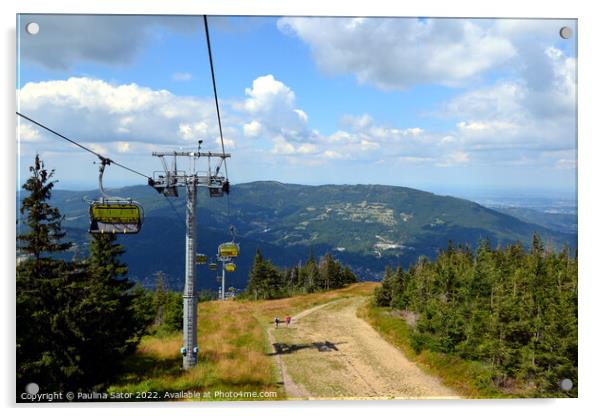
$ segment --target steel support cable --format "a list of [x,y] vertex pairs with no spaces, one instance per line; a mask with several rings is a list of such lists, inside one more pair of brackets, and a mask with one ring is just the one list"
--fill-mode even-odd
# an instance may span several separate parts
[[17,115],[44,129],[57,136],[67,141],[96,156],[104,163],[109,164],[113,164],[131,172],[144,177],[148,179],[152,180],[152,178],[140,172],[130,168],[122,164],[104,156],[79,143],[78,142],[63,135],[35,120],[18,112],[16,112]]
[[[208,54],[212,80],[213,89],[217,115],[220,137],[222,153],[224,156],[225,150],[223,134],[220,111],[216,84],[214,67],[213,63],[211,45],[207,19],[207,15],[204,15],[204,26],[205,30]],[[227,202],[227,213],[228,221],[230,218],[230,209],[229,192],[226,196]],[[225,158],[223,158],[224,167],[226,176],[226,180],[229,180],[227,162]]]
[[[214,67],[213,63],[211,46],[207,20],[207,16],[204,14],[204,25],[206,37],[210,68],[211,72],[212,82],[217,115],[221,144],[222,154],[225,155],[225,151],[221,118],[218,99],[215,77]],[[227,163],[224,157],[224,166],[226,175],[226,179],[228,179],[228,174]]]

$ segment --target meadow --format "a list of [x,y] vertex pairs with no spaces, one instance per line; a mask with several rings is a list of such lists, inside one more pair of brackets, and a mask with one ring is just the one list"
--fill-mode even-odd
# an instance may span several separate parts
[[130,393],[153,392],[145,396],[146,401],[155,398],[163,400],[171,394],[181,392],[198,392],[198,400],[282,400],[286,397],[275,362],[269,354],[272,348],[268,340],[267,331],[276,316],[294,315],[305,309],[340,298],[371,295],[377,283],[365,282],[351,285],[343,289],[266,301],[212,301],[199,303],[198,339],[200,352],[196,369],[184,372],[181,368],[182,359],[179,351],[182,344],[182,332],[143,337],[136,353],[125,362],[122,374],[108,389],[109,393]]

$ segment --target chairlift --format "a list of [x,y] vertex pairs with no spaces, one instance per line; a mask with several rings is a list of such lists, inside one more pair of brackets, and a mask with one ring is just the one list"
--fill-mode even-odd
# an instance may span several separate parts
[[224,268],[226,272],[234,272],[236,269],[236,264],[231,262],[224,264]]
[[207,262],[207,255],[201,253],[197,253],[196,258],[196,263],[200,265],[208,263]]
[[118,233],[123,234],[134,234],[139,232],[142,226],[143,220],[143,209],[140,204],[127,198],[113,197],[108,196],[104,191],[102,180],[105,166],[110,164],[110,159],[102,158],[99,169],[99,188],[101,197],[91,203],[89,211],[90,222],[89,233],[96,234],[110,233],[114,234]]
[[209,192],[209,196],[212,198],[217,197],[223,197],[224,195],[224,184],[222,180],[214,176],[209,179],[208,188]]
[[240,252],[240,247],[235,241],[235,230],[234,226],[230,226],[229,230],[232,236],[232,241],[220,244],[218,247],[218,257],[223,258],[230,259],[230,258],[239,256]]
[[240,249],[238,244],[234,242],[226,242],[228,243],[223,243],[218,246],[218,253],[219,257],[229,258],[238,256],[240,252]]

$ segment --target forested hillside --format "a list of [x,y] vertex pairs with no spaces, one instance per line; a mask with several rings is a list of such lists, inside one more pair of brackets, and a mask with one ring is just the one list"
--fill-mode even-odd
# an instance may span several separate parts
[[[532,233],[538,233],[547,245],[558,250],[565,244],[576,247],[576,234],[558,232],[503,214],[467,200],[435,194],[405,187],[373,185],[334,185],[312,186],[266,182],[233,185],[229,198],[209,198],[206,192],[199,192],[198,227],[198,251],[213,256],[219,243],[230,240],[229,225],[235,225],[241,249],[237,270],[229,276],[228,285],[244,289],[257,247],[279,267],[290,267],[306,260],[311,249],[317,257],[329,252],[338,260],[346,264],[361,279],[379,279],[386,265],[408,265],[423,255],[433,258],[451,240],[459,244],[470,244],[474,249],[479,239],[488,238],[493,245],[520,242],[529,246]],[[145,221],[140,234],[119,238],[125,249],[124,260],[128,265],[131,278],[152,286],[154,272],[164,271],[170,289],[181,290],[184,262],[184,197],[171,199],[174,207],[147,185],[111,190],[112,195],[133,198],[144,207]],[[75,242],[82,253],[87,250],[88,204],[83,198],[96,199],[97,191],[85,192],[55,191],[53,201],[65,216],[64,226],[70,240]],[[215,276],[204,269],[199,269],[200,287],[216,289]]]
[[[411,329],[411,343],[415,351],[427,350],[455,355],[463,359],[483,363],[490,379],[499,389],[524,395],[577,396],[577,258],[566,249],[558,253],[546,250],[539,237],[535,236],[528,252],[521,244],[495,249],[486,241],[481,242],[475,253],[467,247],[448,247],[432,261],[422,258],[408,269],[387,270],[383,284],[375,293],[375,304],[399,310],[398,319],[403,319]],[[561,389],[559,384],[566,378],[576,385],[569,393]]]

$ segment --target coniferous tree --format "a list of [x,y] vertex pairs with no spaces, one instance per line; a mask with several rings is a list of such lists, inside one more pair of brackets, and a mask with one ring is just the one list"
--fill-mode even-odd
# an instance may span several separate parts
[[577,258],[570,256],[567,248],[558,253],[546,249],[539,236],[535,235],[528,251],[519,243],[493,249],[487,239],[480,242],[474,255],[467,247],[453,247],[451,244],[432,261],[422,258],[405,272],[399,268],[395,273],[387,268],[382,286],[375,293],[375,302],[379,305],[405,309],[418,319],[411,328],[411,343],[417,351],[424,349],[458,355],[462,358],[482,362],[489,371],[492,385],[506,389],[511,388],[525,394],[539,396],[576,396],[577,390],[564,391],[560,389],[560,380],[569,379],[577,385]]
[[81,285],[82,298],[77,306],[78,314],[73,319],[79,319],[83,338],[81,347],[86,353],[81,362],[81,368],[86,378],[82,384],[87,387],[106,382],[119,370],[122,360],[134,351],[141,337],[151,322],[143,320],[136,313],[134,284],[126,278],[127,266],[118,259],[124,252],[123,247],[116,243],[116,236],[112,234],[93,234],[90,246],[90,256],[88,264],[88,278]]
[[51,181],[54,171],[48,172],[37,154],[33,164],[30,168],[31,176],[22,187],[28,195],[22,200],[20,210],[22,220],[18,237],[18,251],[20,255],[17,266],[16,281],[16,309],[17,327],[16,335],[17,385],[22,388],[26,383],[34,381],[46,389],[51,390],[60,386],[62,373],[61,368],[67,365],[61,361],[60,341],[53,332],[55,314],[62,306],[60,293],[65,286],[67,273],[69,267],[67,263],[52,256],[67,250],[72,244],[60,241],[65,235],[61,226],[62,217],[58,209],[48,204],[55,181]]
[[348,267],[344,267],[328,253],[320,259],[320,264],[316,263],[312,251],[306,262],[288,269],[280,270],[268,260],[264,259],[259,250],[257,250],[253,266],[249,275],[246,296],[255,299],[270,299],[287,296],[291,296],[299,292],[303,293],[340,288],[348,284],[356,282],[357,278]]
[[260,298],[260,293],[263,293],[265,289],[265,267],[263,257],[259,249],[257,249],[256,252],[253,265],[250,273],[248,281],[247,290],[248,295],[256,300]]

